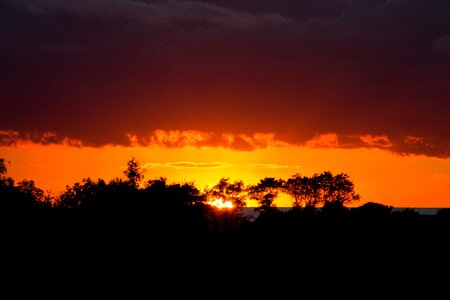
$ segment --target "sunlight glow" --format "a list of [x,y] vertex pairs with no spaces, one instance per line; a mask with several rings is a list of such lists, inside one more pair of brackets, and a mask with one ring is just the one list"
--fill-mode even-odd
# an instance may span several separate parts
[[233,208],[233,205],[231,201],[223,201],[222,197],[217,199],[214,199],[209,201],[208,204],[220,209],[225,209],[223,208],[229,209]]
[[[242,179],[246,185],[255,184],[265,176],[286,179],[296,173],[308,176],[328,170],[334,173],[347,173],[355,184],[355,189],[361,196],[361,201],[353,204],[358,206],[370,201],[398,207],[422,207],[435,208],[450,207],[450,159],[442,159],[416,155],[400,156],[381,149],[346,149],[293,147],[270,147],[248,151],[239,151],[221,148],[157,148],[106,146],[101,148],[87,147],[73,147],[65,145],[40,145],[29,143],[15,146],[0,146],[0,156],[11,162],[7,175],[18,181],[33,179],[38,187],[56,196],[65,191],[66,184],[70,186],[88,176],[94,179],[102,178],[107,182],[118,177],[123,178],[123,165],[133,156],[137,158],[145,172],[144,184],[147,180],[163,177],[167,178],[169,183],[186,182],[193,181],[198,188],[212,187],[223,177],[229,177],[231,182]],[[278,207],[288,207],[292,205],[292,198],[281,193],[274,202]],[[248,208],[259,206],[257,200],[245,199]],[[374,136],[370,140],[377,139],[376,143],[382,143],[382,137]],[[220,195],[216,195],[207,201],[223,197],[222,201],[228,199]]]

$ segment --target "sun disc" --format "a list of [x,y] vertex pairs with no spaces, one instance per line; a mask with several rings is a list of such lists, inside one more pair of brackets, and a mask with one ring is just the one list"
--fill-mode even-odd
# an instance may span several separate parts
[[223,201],[223,199],[221,198],[216,198],[218,199],[213,199],[208,202],[208,204],[217,208],[221,209],[225,208],[229,209],[233,207],[233,205],[231,201]]

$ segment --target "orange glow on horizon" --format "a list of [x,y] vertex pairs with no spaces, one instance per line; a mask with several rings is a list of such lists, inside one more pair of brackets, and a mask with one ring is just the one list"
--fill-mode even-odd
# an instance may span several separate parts
[[[355,185],[355,191],[361,195],[361,200],[351,206],[358,206],[370,201],[398,207],[450,207],[450,159],[442,159],[416,155],[406,156],[396,155],[384,150],[359,148],[360,149],[312,148],[291,146],[287,147],[270,147],[248,151],[240,151],[222,148],[201,148],[189,147],[168,149],[158,148],[107,146],[99,148],[85,147],[71,147],[67,145],[39,145],[30,143],[11,147],[0,146],[0,157],[12,162],[8,167],[8,174],[17,182],[26,179],[35,181],[36,186],[57,195],[65,189],[66,185],[70,186],[86,177],[94,179],[102,178],[106,181],[123,176],[123,171],[128,160],[132,157],[136,158],[145,171],[145,180],[166,177],[169,182],[192,182],[201,190],[217,183],[223,177],[229,177],[230,181],[243,180],[246,185],[255,184],[264,177],[271,177],[287,179],[296,173],[308,176],[325,171],[348,174]],[[274,201],[278,207],[290,206],[291,199],[283,194]]]

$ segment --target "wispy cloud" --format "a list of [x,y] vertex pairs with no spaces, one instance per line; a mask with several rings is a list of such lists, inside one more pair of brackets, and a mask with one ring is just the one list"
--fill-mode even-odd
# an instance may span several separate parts
[[234,166],[232,165],[227,163],[219,162],[169,162],[164,164],[165,167],[169,167],[179,169],[196,168],[200,169],[207,168],[222,168]]
[[142,168],[145,169],[150,169],[157,168],[163,166],[161,163],[146,163],[142,165]]
[[246,165],[249,167],[256,168],[277,169],[286,169],[295,168],[299,168],[302,166],[296,165],[286,165],[274,164],[262,163],[259,163],[255,164],[250,164]]

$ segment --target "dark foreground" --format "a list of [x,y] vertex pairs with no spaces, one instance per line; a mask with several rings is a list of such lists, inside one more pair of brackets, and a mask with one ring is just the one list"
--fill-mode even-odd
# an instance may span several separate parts
[[429,216],[401,220],[385,219],[325,219],[304,221],[298,224],[276,228],[252,225],[238,230],[202,230],[188,223],[173,223],[169,226],[162,226],[159,220],[144,220],[131,217],[113,218],[69,218],[56,215],[26,213],[19,216],[3,218],[1,227],[3,267],[3,274],[9,274],[5,282],[22,285],[15,293],[24,292],[24,284],[38,285],[38,289],[33,288],[34,294],[47,295],[59,291],[58,297],[76,296],[80,297],[105,296],[133,297],[163,295],[174,298],[183,297],[207,297],[213,299],[220,296],[235,297],[262,297],[289,298],[293,295],[333,296],[338,297],[353,295],[378,295],[382,297],[387,293],[400,292],[404,297],[406,291],[428,289],[431,280],[436,287],[446,287],[449,250],[449,221]]
[[450,236],[450,218],[431,215],[419,215],[404,217],[369,217],[320,217],[279,222],[275,220],[258,220],[242,224],[237,228],[212,228],[196,220],[173,217],[169,222],[156,216],[148,219],[141,213],[121,212],[120,214],[91,212],[76,215],[67,215],[54,210],[43,212],[29,211],[2,215],[1,227],[4,249],[32,251],[41,251],[45,249],[58,255],[80,250],[79,254],[84,254],[92,250],[95,255],[107,254],[115,251],[132,254],[151,252],[168,255],[175,260],[189,257],[214,255],[239,259],[251,259],[255,257],[278,260],[295,260],[308,257],[315,259],[330,257],[348,260],[369,256],[388,256],[393,260],[412,255],[430,255],[429,260],[450,249],[448,243]]

